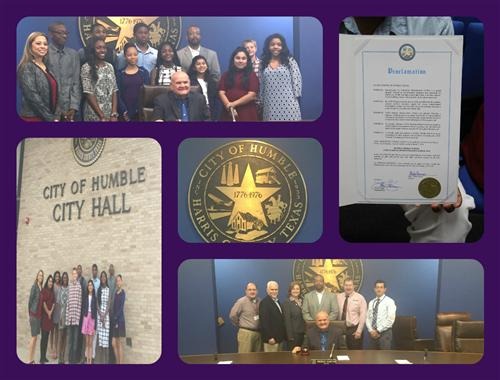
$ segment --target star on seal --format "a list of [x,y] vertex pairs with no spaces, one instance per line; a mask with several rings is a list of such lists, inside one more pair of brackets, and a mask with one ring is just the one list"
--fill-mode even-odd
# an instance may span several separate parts
[[300,260],[295,260],[293,264],[293,280],[299,282],[301,286],[301,291],[303,295],[314,289],[314,278],[317,274],[323,276],[325,283],[325,287],[335,294],[343,291],[344,280],[348,277],[353,280],[354,288],[357,292],[361,288],[363,279],[363,265],[361,260],[351,259],[302,259]]
[[[238,140],[221,146],[212,152],[200,163],[191,180],[188,197],[189,212],[194,226],[202,238],[208,242],[289,242],[295,237],[303,222],[307,208],[307,195],[305,183],[300,171],[291,158],[278,148],[264,141],[254,140]],[[245,167],[243,177],[239,172]]]

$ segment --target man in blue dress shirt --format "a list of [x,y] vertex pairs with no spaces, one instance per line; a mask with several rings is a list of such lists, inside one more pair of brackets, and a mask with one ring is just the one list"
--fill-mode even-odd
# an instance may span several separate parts
[[[156,63],[158,51],[149,44],[150,36],[149,28],[147,24],[141,22],[134,25],[133,34],[135,42],[136,47],[138,52],[138,60],[137,65],[140,67],[144,67],[150,74]],[[118,70],[122,69],[126,67],[126,62],[123,51],[117,56],[118,62]]]

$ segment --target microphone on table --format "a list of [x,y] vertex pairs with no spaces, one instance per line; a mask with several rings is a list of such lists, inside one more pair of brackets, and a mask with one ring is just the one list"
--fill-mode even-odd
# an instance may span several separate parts
[[333,358],[333,354],[335,346],[335,342],[334,344],[333,342],[332,347],[329,357],[331,359]]
[[428,348],[424,349],[424,361],[426,361],[428,356],[428,349],[426,349]]

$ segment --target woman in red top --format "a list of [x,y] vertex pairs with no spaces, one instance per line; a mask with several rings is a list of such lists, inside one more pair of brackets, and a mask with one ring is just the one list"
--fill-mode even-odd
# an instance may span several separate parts
[[250,121],[258,121],[258,117],[256,100],[259,89],[259,81],[253,69],[251,60],[245,48],[239,46],[232,53],[229,65],[229,70],[223,74],[219,83],[219,96],[225,109],[222,114],[221,120]]
[[53,279],[52,275],[49,275],[45,283],[44,289],[41,291],[40,301],[42,305],[42,313],[41,324],[42,336],[40,346],[40,364],[48,363],[48,359],[46,357],[48,341],[50,332],[53,328],[52,315],[55,307],[53,287]]

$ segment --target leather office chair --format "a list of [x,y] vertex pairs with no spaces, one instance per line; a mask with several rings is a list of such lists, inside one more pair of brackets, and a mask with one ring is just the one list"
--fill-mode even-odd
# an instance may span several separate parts
[[435,351],[449,352],[453,352],[452,335],[452,330],[453,322],[458,320],[463,321],[469,321],[471,317],[470,313],[464,312],[441,312],[436,315]]
[[458,320],[453,322],[453,327],[452,331],[454,347],[455,352],[484,353],[484,321],[462,321]]
[[139,121],[152,121],[152,117],[154,104],[154,99],[158,96],[171,90],[168,86],[161,86],[143,85],[140,91],[139,98]]
[[[154,99],[158,96],[162,94],[170,91],[170,86],[161,86],[143,85],[140,91],[139,98],[139,121],[152,121],[152,118],[154,106]],[[200,86],[191,86],[190,92],[200,92]]]
[[433,345],[433,339],[418,339],[417,334],[417,321],[416,316],[396,316],[396,318],[392,329],[393,335],[394,348],[398,350],[419,350],[432,349]]
[[342,331],[342,334],[340,340],[340,347],[337,348],[342,349],[347,349],[346,338],[346,326],[345,321],[331,321],[330,323],[337,327],[338,328]]

